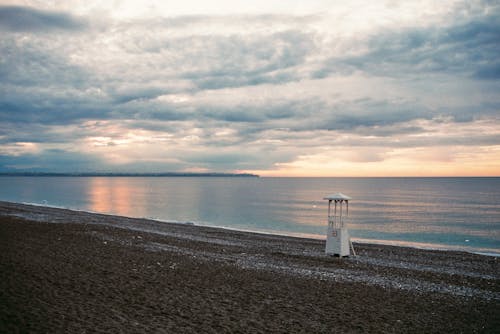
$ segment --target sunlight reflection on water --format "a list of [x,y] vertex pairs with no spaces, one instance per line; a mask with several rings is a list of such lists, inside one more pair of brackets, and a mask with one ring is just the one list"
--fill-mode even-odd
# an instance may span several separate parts
[[351,223],[350,228],[352,237],[373,240],[394,240],[405,243],[445,245],[456,247],[483,249],[500,251],[500,178],[281,178],[125,177],[0,177],[0,199],[21,202],[43,203],[77,209],[136,217],[145,217],[168,221],[192,221],[202,225],[209,225],[248,230],[323,238],[326,226],[326,202],[321,198],[330,193],[339,191],[353,197],[350,207]]

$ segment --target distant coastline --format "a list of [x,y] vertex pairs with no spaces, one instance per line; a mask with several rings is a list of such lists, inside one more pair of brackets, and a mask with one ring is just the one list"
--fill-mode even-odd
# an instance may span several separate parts
[[65,177],[69,176],[74,177],[259,177],[259,175],[247,173],[193,173],[175,172],[153,173],[111,173],[113,172],[105,173],[100,172],[90,173],[60,173],[38,172],[0,172],[0,176],[27,176],[60,177]]

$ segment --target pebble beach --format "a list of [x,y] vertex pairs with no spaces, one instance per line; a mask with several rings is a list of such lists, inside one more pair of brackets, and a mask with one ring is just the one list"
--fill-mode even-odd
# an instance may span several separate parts
[[324,241],[236,231],[185,224],[178,224],[6,202],[0,202],[0,333],[347,333],[494,333],[500,331],[500,258],[463,252],[430,250],[367,244],[355,244],[357,255],[345,259],[324,255]]

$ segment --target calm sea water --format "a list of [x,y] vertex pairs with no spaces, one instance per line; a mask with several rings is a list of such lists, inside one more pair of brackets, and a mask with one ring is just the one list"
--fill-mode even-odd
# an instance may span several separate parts
[[352,221],[349,227],[353,240],[434,248],[457,249],[500,254],[500,178],[247,178],[203,177],[0,177],[0,200],[39,204],[136,217],[152,218],[165,221],[190,222],[197,224],[273,233],[323,238],[325,233],[327,217],[327,201],[321,200],[324,196],[338,191],[351,196],[349,215]]

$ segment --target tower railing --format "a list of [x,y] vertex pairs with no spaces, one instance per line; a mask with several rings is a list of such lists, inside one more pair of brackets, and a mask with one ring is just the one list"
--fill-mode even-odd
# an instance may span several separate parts
[[330,227],[334,229],[338,229],[346,227],[346,226],[350,221],[349,217],[342,216],[336,215],[338,216],[332,215],[328,217],[328,222]]

